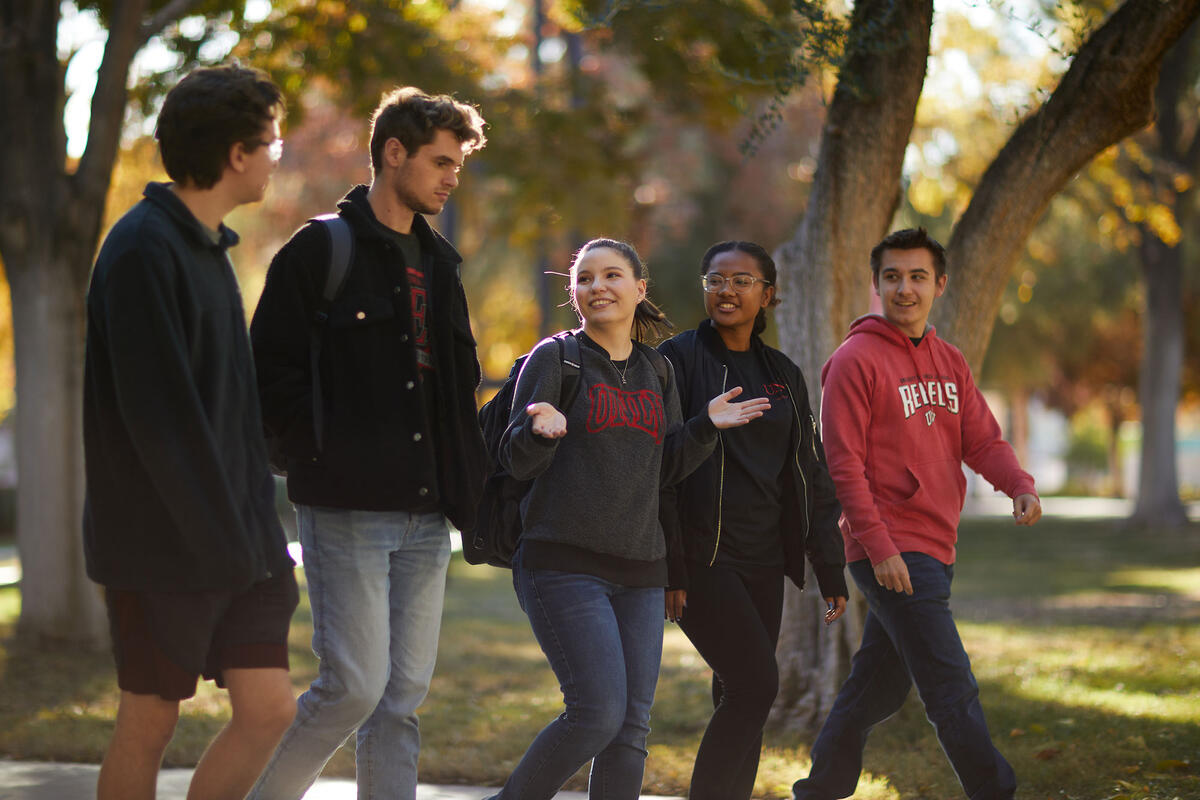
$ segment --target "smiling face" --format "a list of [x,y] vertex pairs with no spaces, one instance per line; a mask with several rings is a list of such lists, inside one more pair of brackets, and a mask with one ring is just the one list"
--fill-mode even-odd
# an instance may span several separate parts
[[459,183],[458,174],[464,160],[464,144],[449,130],[439,128],[431,142],[418,148],[414,154],[408,155],[397,138],[389,139],[384,148],[386,162],[396,167],[391,177],[391,185],[398,200],[414,213],[435,215],[441,212],[452,192]]
[[601,246],[588,249],[576,260],[571,272],[573,301],[584,323],[585,331],[590,327],[623,327],[631,329],[636,308],[646,295],[647,285],[645,280],[637,277],[632,264],[617,250]]
[[[718,328],[741,334],[748,337],[759,311],[770,306],[775,289],[767,285],[761,266],[753,256],[739,250],[729,250],[716,254],[710,262],[706,275],[720,275],[724,284],[719,292],[704,292],[705,309],[709,317]],[[749,289],[742,293],[736,292],[731,282],[732,278],[739,275],[758,278]]]
[[898,250],[889,248],[881,254],[879,272],[872,282],[880,298],[885,318],[908,336],[914,338],[923,336],[934,299],[943,295],[948,276],[937,277],[932,253],[924,248]]

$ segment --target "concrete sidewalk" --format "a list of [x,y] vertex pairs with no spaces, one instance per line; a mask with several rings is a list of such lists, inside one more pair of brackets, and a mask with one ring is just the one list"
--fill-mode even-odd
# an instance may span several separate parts
[[[0,760],[0,800],[92,800],[95,796],[95,788],[99,767],[95,765]],[[480,800],[497,792],[495,788],[463,786],[439,786],[422,784],[417,791],[417,800]],[[305,796],[305,800],[356,800],[355,781],[347,779],[329,779],[321,778]],[[192,769],[164,769],[159,775],[157,800],[185,800]],[[586,800],[586,792],[561,792],[556,796],[562,800]],[[681,800],[677,798],[656,798],[643,794],[644,800]]]

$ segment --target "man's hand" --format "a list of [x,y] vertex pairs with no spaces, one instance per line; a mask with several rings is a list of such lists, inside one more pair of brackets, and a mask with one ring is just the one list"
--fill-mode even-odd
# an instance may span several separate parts
[[824,598],[827,603],[827,610],[824,616],[824,621],[827,626],[842,616],[846,609],[847,597],[828,597]]
[[907,566],[900,554],[895,554],[874,565],[874,569],[877,583],[887,589],[912,595],[913,591]]
[[547,438],[560,438],[566,435],[567,427],[565,416],[549,403],[543,402],[537,402],[526,407],[526,414],[532,418],[532,430],[534,434]]
[[1017,525],[1031,526],[1039,520],[1042,514],[1042,510],[1039,498],[1035,494],[1021,494],[1013,500],[1013,516]]
[[686,606],[686,590],[667,590],[665,593],[665,619],[671,622],[679,622]]

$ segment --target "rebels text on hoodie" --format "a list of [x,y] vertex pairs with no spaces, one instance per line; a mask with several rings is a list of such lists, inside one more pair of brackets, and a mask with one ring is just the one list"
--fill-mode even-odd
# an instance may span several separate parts
[[844,536],[847,562],[869,558],[873,565],[901,552],[919,551],[948,564],[954,563],[958,524],[967,483],[961,467],[964,462],[1010,498],[1035,491],[1033,478],[1022,469],[974,381],[964,357],[956,347],[938,338],[932,326],[917,345],[881,316],[869,315],[855,320],[846,338],[822,369],[822,431],[829,467],[843,511],[840,524]]

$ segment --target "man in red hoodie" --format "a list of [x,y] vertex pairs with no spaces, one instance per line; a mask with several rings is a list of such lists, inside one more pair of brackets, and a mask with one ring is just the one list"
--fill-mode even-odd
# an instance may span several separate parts
[[1042,516],[1032,477],[1020,467],[958,349],[938,338],[927,322],[934,300],[946,290],[945,249],[921,228],[891,233],[870,252],[873,280],[884,314],[860,317],[823,369],[822,430],[830,472],[844,513],[840,521],[850,572],[869,603],[863,638],[849,675],[814,745],[810,775],[793,786],[795,800],[827,800],[853,795],[861,772],[863,751],[870,729],[900,709],[912,685],[916,687],[941,744],[968,796],[974,800],[1014,797],[1015,773],[992,743],[978,696],[978,689],[949,608],[958,523],[965,493],[964,462],[1012,499],[1015,523],[1030,526]]

